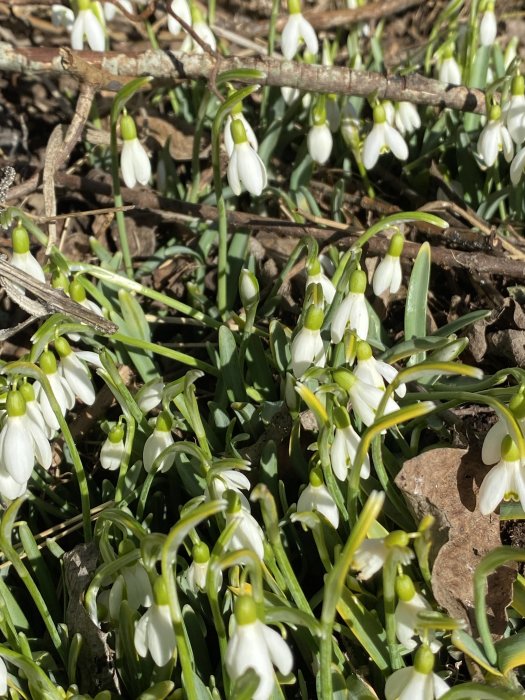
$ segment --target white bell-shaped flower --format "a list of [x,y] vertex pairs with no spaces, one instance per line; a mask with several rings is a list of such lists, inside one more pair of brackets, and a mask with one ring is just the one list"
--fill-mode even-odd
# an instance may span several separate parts
[[514,143],[506,126],[504,126],[500,105],[493,105],[490,112],[489,120],[481,131],[477,144],[477,151],[479,155],[484,161],[489,168],[495,163],[499,152],[502,151],[507,162],[512,160],[514,153]]
[[413,132],[421,126],[421,120],[417,108],[413,103],[406,101],[402,101],[395,104],[394,125],[402,135]]
[[[352,426],[348,412],[344,407],[339,406],[334,409],[335,434],[330,453],[330,457],[332,469],[336,477],[341,481],[347,480],[348,470],[352,467],[361,439]],[[366,479],[370,476],[370,462],[368,454],[367,454],[361,467],[360,474],[361,478]]]
[[510,178],[513,185],[517,186],[522,177],[525,166],[525,147],[522,147],[516,154],[510,165]]
[[63,379],[64,384],[68,385],[74,395],[87,405],[92,405],[95,400],[96,394],[93,386],[88,368],[81,358],[84,357],[98,366],[101,367],[100,359],[96,353],[88,352],[74,352],[65,338],[60,337],[55,340],[55,348],[60,356],[59,371]]
[[[179,17],[190,26],[192,25],[192,20],[191,11],[187,0],[172,0],[170,5],[171,10]],[[167,20],[168,30],[172,35],[176,36],[182,31],[182,27],[179,21],[169,13],[167,13]]]
[[140,409],[143,413],[147,413],[160,405],[165,385],[163,381],[159,379],[155,379],[142,386],[136,394],[135,399]]
[[168,598],[163,579],[159,576],[154,585],[154,597],[155,601],[137,623],[135,628],[134,641],[135,648],[140,657],[146,657],[149,652],[155,664],[160,667],[165,666],[173,657],[176,646],[176,639],[171,616]]
[[133,188],[137,182],[143,185],[147,184],[151,177],[151,164],[148,156],[144,148],[137,137],[136,127],[133,118],[127,114],[123,114],[120,121],[120,127],[123,144],[121,152],[121,169],[123,180],[128,188]]
[[205,500],[214,500],[221,499],[226,491],[234,491],[240,495],[241,503],[247,510],[250,510],[249,502],[241,491],[245,490],[249,490],[251,486],[249,479],[244,473],[235,469],[215,468],[211,468],[207,475],[207,484],[204,492]]
[[494,10],[494,2],[489,2],[484,13],[483,13],[480,25],[479,36],[481,46],[491,46],[494,44],[497,34],[497,21]]
[[256,276],[248,268],[243,268],[239,277],[239,295],[243,306],[245,310],[249,310],[255,308],[259,302],[260,298],[259,284]]
[[322,289],[324,301],[328,304],[331,304],[336,293],[336,288],[330,279],[322,270],[321,265],[318,259],[314,259],[308,266],[308,274],[306,284],[306,289],[313,284],[320,284]]
[[65,27],[68,32],[71,32],[75,21],[75,13],[69,8],[59,4],[53,4],[51,7],[51,20],[54,27]]
[[[118,12],[120,15],[120,11],[118,7],[112,3],[108,2],[104,2],[104,16],[106,21],[112,21]],[[134,12],[134,7],[130,0],[119,0],[119,3],[127,12],[132,13]]]
[[106,439],[101,447],[100,456],[100,463],[103,468],[110,471],[114,471],[120,468],[125,453],[124,434],[124,428],[121,423],[117,423],[110,430]]
[[309,478],[309,484],[304,488],[299,497],[297,504],[297,513],[312,512],[320,513],[336,530],[339,524],[339,512],[336,503],[325,485],[322,477],[322,473],[319,469],[315,468],[310,471]]
[[[385,386],[385,382],[390,383],[396,378],[398,371],[390,365],[373,357],[371,346],[365,341],[359,341],[357,345],[357,364],[354,370],[354,374],[358,379],[379,389],[384,392]],[[406,388],[405,384],[401,384],[395,389],[395,393],[400,397],[404,397],[406,393]]]
[[[483,442],[481,455],[483,463],[487,465],[494,464],[500,461],[502,456],[501,449],[503,439],[509,434],[509,430],[506,420],[498,416],[496,423],[490,428],[485,437]],[[514,417],[517,421],[523,433],[525,434],[525,388],[523,385],[511,399],[508,406]]]
[[355,270],[350,277],[350,292],[340,304],[332,318],[331,329],[331,337],[332,343],[339,343],[342,339],[345,331],[347,327],[354,330],[358,337],[365,340],[368,334],[369,320],[368,311],[366,305],[364,293],[366,289],[366,273],[362,270]]
[[88,0],[78,0],[78,13],[74,21],[71,31],[71,47],[75,50],[82,50],[84,47],[84,40],[86,40],[89,47],[92,51],[105,51],[105,29],[102,23],[103,19],[102,11],[99,3]]
[[377,267],[374,273],[372,285],[375,296],[379,296],[388,290],[392,294],[396,293],[400,288],[402,280],[402,271],[400,259],[404,245],[404,236],[400,233],[396,233],[391,238],[388,251],[384,258]]
[[234,143],[230,124],[231,126],[232,119],[239,119],[243,124],[248,142],[254,151],[258,151],[258,141],[252,128],[242,113],[242,102],[239,102],[233,107],[231,112],[226,119],[224,130],[224,143],[228,156],[231,157],[234,149]]
[[326,362],[326,354],[320,330],[324,319],[324,315],[321,309],[312,304],[307,310],[303,327],[298,331],[293,340],[291,347],[291,365],[293,374],[300,379],[311,366],[324,367]]
[[495,510],[502,500],[516,500],[521,503],[521,507],[525,509],[525,456],[521,455],[517,446],[510,435],[506,435],[501,442],[501,461],[488,472],[484,479],[480,488],[478,502],[480,511],[484,516]]
[[[70,282],[67,290],[71,299],[90,311],[103,318],[104,316],[103,312],[100,306],[90,299],[87,298],[85,288],[77,277]],[[78,343],[81,337],[79,333],[68,333],[67,335],[69,339],[76,343]]]
[[300,89],[288,86],[282,86],[280,89],[284,102],[288,105],[292,104],[299,98],[300,94]]
[[[13,266],[31,276],[41,282],[45,282],[45,274],[40,264],[30,252],[30,242],[28,232],[20,223],[13,229],[11,237],[12,241],[13,251],[10,262]],[[23,286],[17,285],[17,287],[22,294],[26,294]]]
[[[172,424],[172,420],[168,413],[162,411],[157,418],[155,427],[152,433],[146,440],[143,451],[143,465],[146,472],[150,472],[156,460],[163,451],[175,443],[171,432]],[[175,460],[175,454],[172,452],[163,458],[157,468],[161,472],[166,472],[171,468]]]
[[284,675],[290,674],[293,666],[293,656],[287,644],[277,632],[262,622],[257,617],[257,605],[250,596],[241,596],[236,600],[234,613],[235,621],[232,634],[228,643],[225,660],[227,670],[230,677],[233,682],[243,676],[249,669],[253,669],[259,678],[259,684],[252,696],[253,700],[268,700],[274,691],[275,682],[274,665]]
[[[61,414],[64,416],[67,410],[71,410],[75,403],[75,395],[69,386],[64,380],[58,369],[55,355],[49,350],[45,350],[42,354],[39,361],[40,367],[45,374],[50,384],[53,395],[59,407]],[[53,435],[55,431],[59,430],[59,422],[52,408],[46,393],[40,383],[36,382],[34,386],[37,400],[39,404],[45,422],[49,429],[48,436]]]
[[7,394],[6,409],[7,416],[0,432],[0,469],[17,483],[25,486],[31,475],[36,460],[43,468],[47,469],[51,466],[52,456],[51,448],[46,435],[27,415],[25,401],[21,392],[13,389]]
[[310,54],[317,54],[319,50],[319,46],[316,33],[312,26],[303,16],[301,12],[301,4],[300,0],[288,0],[289,17],[283,29],[281,37],[281,49],[284,56],[287,60],[292,60],[298,51],[303,41],[306,45],[307,49]]
[[370,171],[375,165],[380,155],[383,153],[391,151],[395,157],[402,161],[408,159],[408,147],[402,135],[395,127],[390,125],[387,120],[385,109],[383,105],[377,105],[374,109],[373,115],[374,125],[372,129],[365,139],[362,150],[362,158],[364,167]]
[[430,630],[423,631],[418,617],[419,613],[432,610],[431,606],[422,594],[417,593],[411,578],[405,574],[397,575],[395,586],[398,602],[394,613],[396,637],[406,650],[411,652],[417,647],[418,643],[413,637],[426,637],[431,651],[436,654],[442,644],[434,638],[434,633]]
[[233,490],[229,490],[224,494],[229,503],[229,507],[225,514],[226,526],[232,522],[237,522],[237,525],[231,538],[228,544],[229,551],[237,551],[241,549],[251,549],[259,558],[262,561],[264,557],[264,532],[256,520],[251,514],[249,510],[242,505],[239,494]]
[[[210,47],[212,51],[216,51],[217,46],[215,37],[209,26],[205,21],[201,11],[194,3],[191,7],[192,28],[196,35],[206,44]],[[190,35],[186,35],[180,50],[184,53],[190,53],[202,54],[204,51],[203,47]]]
[[331,130],[327,120],[326,109],[326,100],[325,96],[321,96],[314,108],[312,112],[313,120],[313,125],[310,129],[307,136],[307,149],[313,161],[322,165],[328,161],[333,147],[333,140]]
[[433,672],[434,664],[434,656],[427,645],[422,645],[415,654],[414,666],[410,666],[397,670],[387,678],[385,686],[385,694],[386,700],[437,700],[449,690],[447,683],[439,676]]
[[354,555],[352,563],[352,567],[360,572],[358,579],[363,580],[368,580],[384,566],[387,558],[392,557],[394,562],[407,566],[415,556],[412,550],[408,548],[409,538],[407,533],[403,531],[394,531],[385,537],[367,539],[359,546]]
[[227,176],[229,184],[234,194],[239,195],[244,188],[254,196],[259,196],[267,184],[267,176],[264,164],[258,154],[249,143],[244,125],[240,119],[232,119],[230,126],[231,135],[234,145],[227,170]]
[[[344,368],[340,368],[333,371],[333,375],[335,382],[348,393],[352,409],[355,415],[367,426],[373,425],[378,407],[384,396],[384,390],[378,388],[358,378],[355,374]],[[383,416],[393,412],[399,410],[398,404],[392,399],[388,398],[383,412]]]
[[36,428],[45,435],[48,436],[48,427],[45,422],[39,402],[37,401],[34,386],[28,382],[25,382],[19,385],[19,390],[25,400],[26,412],[28,419],[35,424]]
[[512,79],[511,88],[511,96],[509,102],[504,107],[503,112],[506,120],[506,124],[511,137],[516,144],[522,144],[525,139],[525,82],[523,76],[517,75]]
[[442,58],[439,68],[438,75],[439,80],[442,82],[453,85],[461,85],[461,70],[454,56],[455,50],[455,46],[453,43],[449,43],[443,51]]
[[185,578],[190,589],[195,594],[206,590],[206,582],[209,565],[210,555],[208,546],[204,542],[200,542],[192,547],[192,562],[185,573]]
[[[137,610],[141,607],[150,607],[153,603],[153,591],[148,574],[141,559],[121,569],[110,590],[108,600],[110,617],[114,620],[118,620],[119,616],[121,603],[125,599],[133,611]],[[131,551],[136,548],[130,541],[125,539],[119,544],[119,553],[121,556],[126,553]]]

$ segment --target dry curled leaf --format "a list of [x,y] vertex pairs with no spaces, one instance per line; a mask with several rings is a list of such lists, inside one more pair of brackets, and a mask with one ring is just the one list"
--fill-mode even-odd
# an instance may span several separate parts
[[[396,481],[417,521],[429,513],[435,518],[433,537],[433,549],[432,588],[435,599],[450,615],[464,619],[475,629],[473,598],[473,574],[480,561],[488,552],[501,545],[499,518],[495,515],[483,516],[476,507],[477,492],[484,477],[490,468],[484,465],[478,451],[453,448],[436,448],[428,451],[406,462],[397,476]],[[511,600],[515,571],[509,567],[501,567],[489,580],[487,603],[490,627],[494,634],[502,634],[506,625],[505,610]]]

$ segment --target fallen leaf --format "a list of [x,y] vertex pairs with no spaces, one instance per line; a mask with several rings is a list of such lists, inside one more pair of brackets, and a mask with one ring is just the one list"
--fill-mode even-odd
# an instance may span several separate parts
[[[402,492],[417,521],[429,514],[434,515],[432,561],[432,591],[437,602],[449,615],[466,620],[475,634],[475,625],[473,599],[473,574],[482,557],[501,544],[499,519],[497,515],[483,516],[476,507],[476,499],[482,480],[490,468],[482,463],[479,452],[453,448],[435,448],[405,462],[395,481]],[[503,634],[507,623],[505,610],[512,598],[512,585],[517,571],[509,567],[501,567],[489,578],[487,606],[491,631],[497,635]]]

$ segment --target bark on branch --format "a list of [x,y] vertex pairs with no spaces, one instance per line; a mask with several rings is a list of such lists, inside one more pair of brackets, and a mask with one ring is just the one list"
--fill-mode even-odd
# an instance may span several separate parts
[[303,91],[367,97],[375,93],[379,98],[485,114],[485,95],[481,90],[448,84],[416,74],[401,77],[384,75],[379,73],[351,70],[345,67],[300,64],[296,62],[264,57],[220,57],[218,65],[216,59],[206,54],[188,54],[172,51],[152,50],[141,53],[132,52],[118,53],[74,52],[70,49],[17,48],[0,41],[0,72],[18,72],[26,74],[46,72],[68,72],[103,89],[116,91],[133,77],[149,75],[157,79],[171,81],[213,79],[222,72],[244,69],[259,71],[258,78],[249,77],[239,78],[238,83],[296,87]]

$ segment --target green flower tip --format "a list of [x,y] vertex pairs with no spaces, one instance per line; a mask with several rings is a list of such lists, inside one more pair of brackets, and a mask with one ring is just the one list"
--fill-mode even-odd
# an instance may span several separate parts
[[130,553],[136,548],[133,542],[130,538],[127,537],[119,543],[118,548],[118,552],[120,556]]
[[320,329],[323,323],[324,318],[324,314],[322,310],[318,307],[311,305],[307,310],[304,323],[305,328],[312,331],[316,331]]
[[210,553],[209,548],[205,542],[200,542],[192,547],[192,558],[195,563],[200,564],[204,564],[208,562],[210,558]]
[[336,406],[333,412],[333,418],[337,429],[344,429],[350,426],[350,419],[349,414],[346,408],[342,406]]
[[169,605],[169,598],[167,589],[164,580],[162,576],[158,576],[155,581],[153,588],[155,603],[158,605]]
[[373,355],[371,346],[365,341],[359,341],[357,344],[357,351],[356,353],[358,361],[364,361],[370,359]]
[[19,254],[24,254],[29,252],[30,245],[29,236],[27,231],[19,222],[17,226],[13,229],[11,237],[12,237],[12,242],[13,252]]
[[322,486],[324,482],[321,469],[317,467],[310,471],[309,476],[309,484],[315,488]]
[[240,497],[238,492],[232,489],[228,489],[224,492],[223,496],[226,500],[228,505],[227,508],[227,513],[231,515],[238,513],[241,509]]
[[316,126],[320,126],[326,123],[327,119],[325,106],[326,100],[323,94],[313,109],[312,113],[313,123]]
[[60,272],[56,272],[58,273],[54,273],[51,279],[51,284],[53,288],[57,289],[61,289],[67,292],[69,288],[69,281],[64,273]]
[[342,368],[343,369],[336,369],[333,373],[333,378],[336,383],[344,390],[348,391],[352,388],[355,383],[356,379],[352,372],[346,369]]
[[134,120],[131,116],[127,114],[123,114],[120,121],[120,126],[121,136],[124,141],[129,141],[133,140],[137,138],[137,134],[136,127]]
[[83,303],[86,299],[86,293],[84,288],[78,279],[73,279],[69,285],[69,292],[70,298],[78,303]]
[[492,104],[489,114],[489,120],[492,121],[496,121],[500,119],[502,111],[500,105],[496,104],[494,104],[493,106]]
[[242,114],[243,110],[243,102],[244,101],[240,100],[238,102],[234,104],[232,108],[230,113],[233,119],[234,118]]
[[79,12],[82,11],[89,10],[91,6],[91,0],[78,0],[78,8]]
[[502,460],[508,462],[512,462],[520,460],[520,453],[518,447],[510,435],[508,435],[503,438],[501,445],[501,452]]
[[71,354],[72,350],[70,345],[66,339],[62,337],[57,337],[54,342],[55,348],[61,358],[66,357]]
[[301,4],[300,0],[288,0],[288,10],[290,15],[297,14],[301,13]]
[[517,420],[525,418],[525,397],[524,393],[520,389],[512,398],[509,403],[509,408]]
[[385,539],[385,544],[390,547],[395,547],[393,546],[402,547],[406,547],[409,542],[409,537],[406,532],[401,530],[391,532]]
[[433,672],[434,665],[435,659],[433,654],[427,645],[423,644],[417,651],[415,656],[414,665],[415,670],[423,674],[427,675]]
[[522,75],[518,74],[513,77],[511,85],[511,92],[512,96],[521,96],[525,95],[525,83],[524,79]]
[[351,275],[350,280],[350,292],[355,293],[359,293],[364,294],[366,288],[367,280],[366,273],[362,270],[359,269],[354,271]]
[[165,411],[162,411],[157,418],[155,428],[155,430],[162,432],[171,432],[173,422],[170,414]]
[[321,273],[321,267],[320,263],[318,259],[313,259],[308,265],[307,270],[308,276],[312,277],[317,275]]
[[20,417],[26,415],[26,403],[23,396],[21,392],[17,390],[12,390],[7,394],[6,408],[8,417]]
[[380,124],[386,122],[386,113],[384,108],[382,104],[379,104],[374,107],[373,112],[373,118],[374,124]]
[[243,143],[248,141],[244,125],[240,119],[232,119],[230,125],[230,129],[232,138],[235,145],[239,145]]
[[405,240],[404,235],[398,232],[392,236],[389,246],[388,253],[390,255],[393,257],[400,257],[402,253],[404,246]]
[[455,45],[453,42],[449,42],[443,51],[443,59],[449,59],[454,57],[455,49]]
[[19,390],[25,401],[27,403],[35,400],[35,392],[32,384],[25,382],[20,385]]
[[195,4],[191,2],[191,12],[192,24],[195,25],[196,23],[200,23],[204,22],[204,16],[202,12],[199,7]]
[[244,625],[253,624],[257,619],[257,610],[255,602],[251,596],[244,595],[238,597],[235,603],[235,610],[234,608],[235,619],[238,625]]
[[54,374],[57,370],[57,363],[55,355],[49,350],[45,350],[42,354],[39,361],[39,364],[42,370],[46,374]]
[[124,437],[124,428],[122,424],[118,423],[109,430],[108,437],[109,441],[113,444],[116,444],[122,441]]
[[398,598],[402,601],[406,602],[411,601],[415,594],[415,588],[412,579],[407,575],[403,574],[396,578],[395,587],[395,591]]

